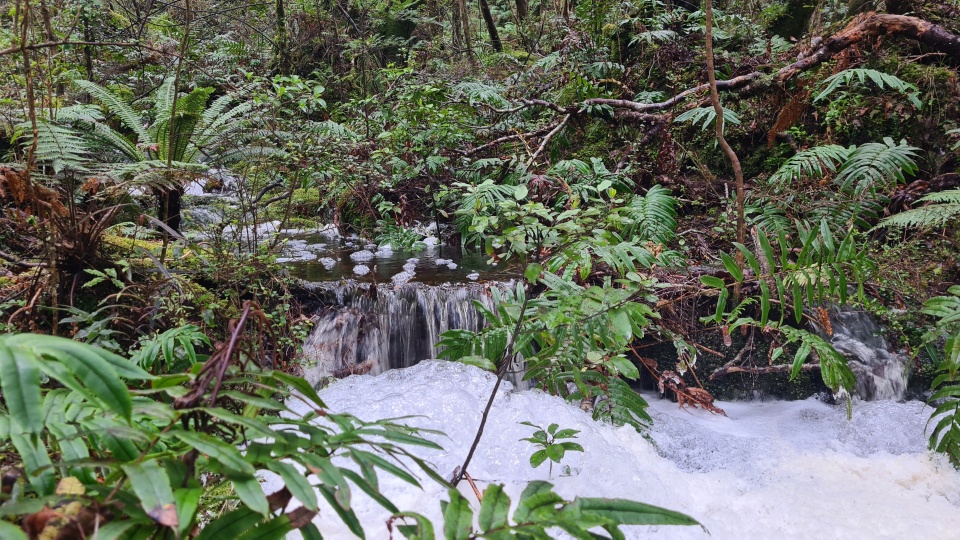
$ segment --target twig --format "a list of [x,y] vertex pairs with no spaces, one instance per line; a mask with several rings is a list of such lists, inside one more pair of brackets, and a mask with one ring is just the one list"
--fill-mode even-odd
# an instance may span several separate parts
[[553,136],[560,132],[570,120],[572,113],[568,113],[556,127],[545,136],[537,150],[530,158],[526,164],[528,168],[534,163],[539,156],[546,148]]
[[472,488],[478,500],[478,502],[482,502],[482,496],[480,491],[472,478],[466,470],[464,469],[463,474]]

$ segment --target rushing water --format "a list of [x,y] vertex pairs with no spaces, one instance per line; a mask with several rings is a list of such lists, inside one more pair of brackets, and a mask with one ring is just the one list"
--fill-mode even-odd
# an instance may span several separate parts
[[869,313],[863,310],[843,309],[830,309],[829,314],[832,330],[829,334],[823,328],[817,327],[822,335],[826,335],[833,346],[848,359],[848,364],[856,377],[856,395],[866,400],[903,399],[906,393],[908,380],[907,358],[893,351],[883,335],[881,328]]
[[[628,527],[627,538],[726,539],[951,539],[960,531],[960,475],[948,463],[926,452],[924,426],[931,409],[920,402],[854,401],[853,418],[847,421],[845,406],[832,406],[813,399],[801,401],[719,403],[728,417],[678,409],[676,404],[649,396],[654,423],[646,437],[632,429],[596,422],[574,405],[539,391],[509,392],[509,384],[495,399],[484,434],[469,471],[482,490],[488,483],[503,483],[514,503],[529,480],[550,480],[563,497],[592,496],[628,498],[682,511],[701,521],[710,534],[696,527]],[[331,410],[349,412],[367,421],[415,414],[405,422],[421,427],[441,430],[447,435],[434,437],[444,450],[411,449],[431,463],[442,476],[449,476],[467,454],[495,376],[458,363],[433,361],[371,377],[358,375],[337,382],[320,394]],[[568,453],[549,479],[547,467],[531,468],[528,458],[537,448],[522,439],[533,434],[521,421],[581,430],[576,440],[586,451]],[[423,490],[381,473],[380,490],[403,511],[416,511],[441,524],[439,501],[446,498],[445,489],[420,474]],[[356,489],[352,503],[370,538],[388,538],[385,522],[389,514]],[[353,538],[323,501],[318,522],[327,538]],[[267,473],[264,488],[270,494],[281,486],[278,479]],[[461,493],[477,503],[464,482]]]
[[315,317],[315,327],[304,344],[305,378],[314,385],[329,376],[341,377],[354,373],[377,375],[389,369],[409,367],[424,359],[435,358],[438,352],[436,346],[442,333],[451,329],[480,330],[484,324],[483,316],[473,303],[478,302],[488,307],[492,305],[490,288],[498,285],[490,283],[429,285],[418,283],[407,283],[395,286],[356,283],[351,281],[313,284],[311,288],[325,306]]

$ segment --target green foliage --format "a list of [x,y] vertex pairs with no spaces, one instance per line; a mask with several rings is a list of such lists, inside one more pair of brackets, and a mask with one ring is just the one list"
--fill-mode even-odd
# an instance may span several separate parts
[[625,217],[632,222],[627,225],[624,231],[626,238],[634,237],[639,240],[645,240],[665,244],[674,239],[677,225],[676,221],[675,198],[671,196],[671,191],[657,184],[650,188],[644,196],[637,196],[632,199],[626,212]]
[[549,425],[546,431],[540,426],[525,421],[520,423],[537,429],[531,437],[520,439],[530,442],[539,447],[530,457],[530,465],[536,469],[545,461],[549,459],[550,476],[552,476],[552,463],[559,464],[567,451],[583,452],[583,446],[570,441],[557,442],[561,439],[570,439],[575,438],[579,430],[567,429],[559,430],[559,425],[555,423]]
[[869,81],[876,85],[878,89],[883,90],[888,88],[903,94],[915,108],[920,109],[922,104],[918,96],[918,90],[915,85],[908,83],[893,75],[867,68],[851,68],[836,74],[823,81],[826,87],[812,100],[816,103],[827,98],[840,88],[855,83],[864,85]]
[[[702,130],[706,130],[714,125],[717,116],[715,109],[711,106],[706,106],[688,110],[674,118],[674,123],[684,123],[689,122],[695,126],[700,124]],[[739,125],[741,121],[738,115],[731,109],[723,108],[723,117],[725,129],[728,124]]]
[[[398,509],[377,492],[377,470],[396,476],[417,488],[420,484],[411,473],[388,460],[403,458],[442,482],[423,462],[404,449],[410,445],[440,449],[413,429],[389,421],[363,422],[347,414],[331,414],[307,382],[282,372],[256,368],[253,356],[242,363],[229,357],[231,350],[219,350],[207,363],[183,374],[154,376],[124,358],[95,347],[56,337],[25,334],[0,336],[0,387],[6,409],[0,415],[0,445],[22,462],[29,486],[4,495],[4,516],[21,516],[74,500],[92,510],[110,506],[113,516],[101,516],[101,534],[107,528],[183,535],[204,520],[198,500],[222,481],[236,509],[207,522],[198,538],[245,537],[279,537],[297,526],[307,538],[319,535],[310,518],[317,512],[317,490],[354,534],[363,537],[363,531],[351,505],[351,493],[357,487],[393,513]],[[267,470],[280,475],[286,495],[266,497],[256,477]],[[303,417],[293,415],[284,403],[270,398],[275,395],[306,401],[313,410]],[[197,334],[186,328],[179,335],[167,333],[167,341],[177,340],[184,349]],[[305,509],[285,514],[286,496],[298,499]],[[352,462],[361,472],[334,463],[334,457]],[[42,379],[54,379],[61,387],[46,389]],[[239,347],[252,353],[241,337]],[[61,487],[70,484],[77,486],[66,493]]]
[[856,285],[856,296],[861,302],[865,301],[864,284],[877,269],[865,248],[859,248],[855,231],[836,239],[824,219],[818,229],[807,229],[801,223],[796,224],[796,243],[788,239],[783,229],[775,238],[768,237],[763,230],[757,230],[754,250],[738,243],[734,244],[746,262],[746,270],[741,270],[732,256],[723,253],[724,266],[738,286],[755,285],[755,293],[744,296],[737,305],[728,311],[727,306],[731,296],[728,284],[722,279],[712,276],[701,276],[702,284],[718,291],[717,307],[713,316],[705,318],[705,322],[713,322],[724,327],[729,334],[743,325],[757,326],[765,332],[775,331],[785,339],[775,347],[771,355],[772,363],[781,358],[784,344],[795,343],[798,347],[791,369],[791,378],[795,378],[812,352],[819,358],[821,376],[825,384],[836,393],[843,390],[849,395],[853,391],[855,380],[843,357],[825,340],[805,330],[788,325],[787,316],[792,311],[796,325],[804,320],[804,306],[814,307],[836,302],[843,304],[848,301],[848,286]]
[[[683,514],[647,504],[622,499],[576,498],[569,502],[553,491],[553,485],[547,482],[534,481],[525,488],[511,517],[511,502],[502,485],[492,484],[484,491],[477,521],[480,529],[473,531],[474,512],[469,503],[457,490],[451,489],[448,493],[450,500],[441,503],[444,520],[443,538],[447,540],[526,538],[546,539],[552,537],[549,531],[555,528],[560,529],[575,538],[624,538],[620,525],[698,525],[695,520]],[[434,533],[427,520],[414,512],[396,515],[394,519],[413,519],[414,525],[399,525],[398,530],[408,539],[423,539],[434,538]],[[603,529],[609,536],[590,532],[595,528]]]
[[885,228],[938,227],[947,225],[960,214],[960,189],[953,189],[926,195],[917,200],[917,203],[935,203],[908,210],[888,217],[881,220],[877,227]]
[[[950,296],[940,296],[931,298],[924,303],[923,313],[936,318],[935,326],[922,337],[926,348],[934,358],[939,357],[938,374],[931,385],[932,394],[929,400],[935,407],[927,424],[934,423],[934,430],[930,433],[929,446],[932,450],[946,454],[955,466],[960,467],[960,286],[954,285],[948,291]],[[943,355],[937,354],[935,345],[943,341]]]
[[195,325],[186,325],[168,330],[152,338],[141,341],[139,349],[132,353],[130,358],[131,362],[148,370],[152,370],[158,359],[162,359],[164,365],[163,372],[176,372],[183,368],[192,366],[205,358],[197,354],[196,347],[201,346],[209,347],[211,343],[208,337]]

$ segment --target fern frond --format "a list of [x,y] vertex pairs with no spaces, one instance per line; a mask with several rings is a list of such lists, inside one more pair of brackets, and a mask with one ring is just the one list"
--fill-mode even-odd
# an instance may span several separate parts
[[892,89],[904,95],[918,110],[923,105],[917,96],[918,90],[915,85],[908,83],[893,75],[871,69],[861,68],[853,68],[845,70],[830,77],[823,81],[827,85],[825,89],[813,99],[814,103],[826,98],[839,88],[857,81],[861,84],[865,84],[868,80],[872,82],[881,90],[888,88]]
[[[86,164],[89,160],[89,149],[86,143],[74,129],[44,120],[38,118],[37,125],[37,138],[34,156],[37,162],[50,165],[56,175],[68,170],[76,172],[89,172]],[[24,145],[29,147],[34,140],[27,129]],[[20,128],[29,128],[30,124],[20,124]]]
[[917,166],[914,160],[918,148],[907,145],[902,139],[898,144],[887,136],[882,143],[867,143],[858,147],[840,169],[835,182],[844,189],[852,189],[858,196],[868,190],[886,189],[899,182],[905,182],[905,174],[916,174]]
[[629,206],[627,217],[634,222],[626,228],[625,233],[627,237],[634,237],[634,240],[647,240],[663,244],[667,243],[675,237],[676,223],[676,212],[675,208],[676,200],[671,194],[670,190],[656,183],[644,196],[635,196]]
[[110,91],[92,82],[83,80],[76,80],[72,83],[81,90],[85,92],[105,106],[112,114],[116,115],[127,128],[136,133],[138,142],[145,143],[154,142],[144,126],[141,118],[128,103]]
[[471,105],[481,103],[500,108],[508,107],[510,103],[507,99],[502,96],[504,90],[500,87],[486,83],[470,81],[461,83],[454,87],[454,92],[466,98]]
[[162,121],[169,121],[176,100],[177,90],[174,83],[175,79],[171,77],[167,77],[153,93],[154,109],[154,116],[155,122]]
[[[701,129],[706,129],[713,124],[716,118],[716,112],[712,106],[707,106],[689,110],[676,117],[673,123],[680,123],[689,122],[693,125],[701,124]],[[738,115],[733,111],[723,107],[723,117],[725,126],[728,124],[740,125],[741,121]]]
[[883,219],[876,227],[883,228],[937,227],[944,225],[960,216],[960,189],[953,189],[927,195],[919,199],[918,202],[931,202],[938,203],[905,211]]
[[780,186],[791,183],[801,178],[822,177],[827,174],[836,172],[839,167],[850,158],[856,147],[845,148],[838,145],[825,145],[810,148],[797,153],[786,161],[775,174],[768,179],[770,184]]

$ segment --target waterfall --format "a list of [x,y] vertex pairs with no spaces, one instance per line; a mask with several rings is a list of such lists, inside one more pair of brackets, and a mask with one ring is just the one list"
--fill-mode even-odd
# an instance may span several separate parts
[[312,283],[311,288],[324,307],[314,316],[316,325],[304,344],[303,353],[306,361],[305,378],[315,385],[327,377],[341,377],[353,374],[379,374],[387,370],[412,366],[422,360],[437,357],[436,345],[442,333],[451,329],[480,330],[484,325],[483,315],[475,308],[474,299],[491,308],[492,302],[489,287],[497,285],[475,284],[455,284],[427,285],[420,283],[408,283],[396,286],[345,282]]
[[904,356],[892,351],[879,326],[870,314],[863,310],[843,309],[834,308],[829,310],[832,333],[826,336],[823,327],[817,330],[828,339],[835,349],[847,358],[849,366],[856,377],[856,393],[863,400],[904,399],[907,387],[907,360]]

